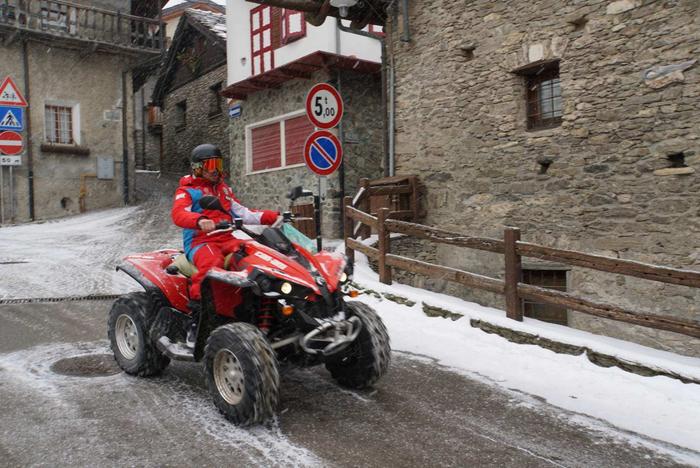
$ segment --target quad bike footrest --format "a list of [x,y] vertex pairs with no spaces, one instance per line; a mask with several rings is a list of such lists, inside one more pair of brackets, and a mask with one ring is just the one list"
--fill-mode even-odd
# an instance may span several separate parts
[[167,336],[163,336],[157,340],[157,346],[160,351],[172,360],[187,361],[194,362],[194,350],[181,343],[173,343]]

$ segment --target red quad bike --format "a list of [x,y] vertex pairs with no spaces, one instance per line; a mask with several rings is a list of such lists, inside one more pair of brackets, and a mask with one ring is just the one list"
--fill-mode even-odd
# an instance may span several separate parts
[[[207,385],[216,406],[227,419],[239,425],[247,425],[262,422],[273,415],[279,394],[279,363],[301,366],[324,364],[338,384],[358,390],[373,385],[388,369],[391,351],[386,328],[374,310],[361,302],[345,302],[352,268],[342,255],[324,251],[314,254],[288,239],[280,228],[266,227],[259,233],[236,220],[234,225],[218,225],[216,229],[226,229],[242,241],[241,249],[227,257],[227,269],[211,269],[202,284],[202,307],[194,349],[184,345],[186,332],[192,322],[188,293],[189,276],[196,270],[179,250],[164,250],[127,256],[117,268],[129,275],[144,287],[145,292],[129,293],[116,300],[110,312],[108,334],[117,363],[127,373],[144,377],[160,374],[171,360],[203,361]],[[199,203],[204,209],[222,209],[217,197],[204,196]],[[285,222],[291,221],[291,214],[284,213]],[[309,194],[297,189],[296,196]]]

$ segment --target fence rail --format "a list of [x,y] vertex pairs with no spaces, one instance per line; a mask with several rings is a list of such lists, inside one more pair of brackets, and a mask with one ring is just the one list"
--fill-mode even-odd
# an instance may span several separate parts
[[160,51],[163,41],[163,31],[158,20],[126,14],[121,12],[86,6],[62,0],[0,0],[0,26],[13,27],[19,30],[30,31],[62,39],[88,41],[96,45],[114,46],[121,48]]
[[[380,280],[387,285],[392,283],[392,268],[397,268],[414,273],[445,280],[505,296],[507,317],[519,321],[523,319],[521,300],[525,299],[562,307],[595,316],[650,328],[678,333],[700,339],[700,322],[680,319],[626,309],[616,305],[591,300],[568,293],[522,283],[522,257],[532,257],[626,276],[630,276],[664,283],[700,288],[700,271],[677,269],[568,250],[558,249],[520,241],[520,231],[516,228],[505,228],[503,240],[467,236],[463,234],[390,218],[393,212],[386,208],[379,209],[376,217],[352,206],[353,200],[346,196],[344,203],[346,255],[354,261],[354,251],[358,251],[377,261]],[[390,233],[399,233],[441,243],[496,253],[504,256],[505,280],[491,278],[462,270],[391,254]],[[378,236],[377,248],[370,247],[353,238],[353,231],[346,227],[357,222],[376,229]]]

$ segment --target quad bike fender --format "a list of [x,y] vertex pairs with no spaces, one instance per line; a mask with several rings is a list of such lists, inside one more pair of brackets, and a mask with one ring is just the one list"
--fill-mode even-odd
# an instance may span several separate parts
[[189,299],[188,290],[188,279],[181,275],[172,275],[167,273],[166,268],[172,261],[173,256],[178,255],[178,251],[165,250],[146,254],[131,255],[127,257],[115,268],[119,271],[123,271],[144,287],[147,292],[155,291],[161,293],[167,300],[172,307],[181,311],[189,311],[188,304]]
[[128,275],[133,279],[143,286],[144,289],[148,292],[159,291],[159,288],[140,271],[137,267],[132,264],[128,262],[123,262],[116,266],[116,271],[122,271]]

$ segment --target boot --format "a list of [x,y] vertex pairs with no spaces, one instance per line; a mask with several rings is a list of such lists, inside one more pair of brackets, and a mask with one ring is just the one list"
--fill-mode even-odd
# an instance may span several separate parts
[[201,304],[199,300],[191,300],[188,305],[192,312],[191,316],[192,322],[189,326],[187,331],[186,342],[186,346],[190,348],[194,348],[196,343],[199,319],[201,311]]

